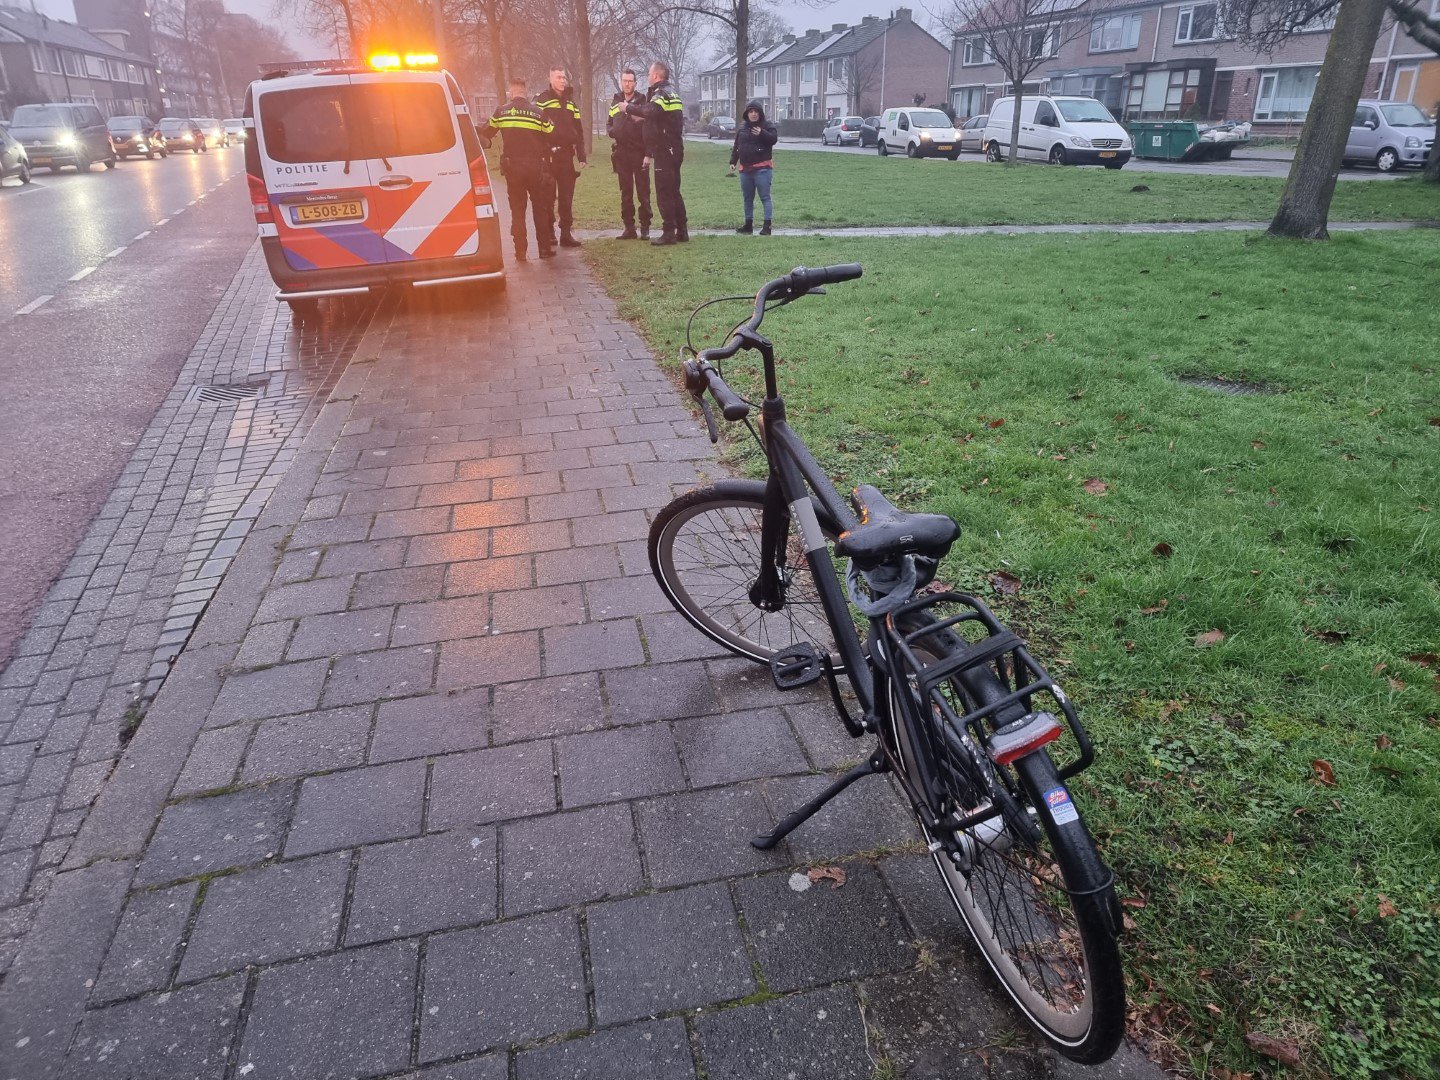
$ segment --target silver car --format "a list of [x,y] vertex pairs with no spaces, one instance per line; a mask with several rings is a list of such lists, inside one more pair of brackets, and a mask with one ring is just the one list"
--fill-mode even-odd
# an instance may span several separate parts
[[1434,143],[1437,124],[1412,103],[1377,100],[1360,100],[1357,106],[1344,153],[1344,163],[1374,164],[1381,172],[1390,172],[1403,167],[1422,167]]
[[968,119],[958,129],[960,136],[959,146],[962,151],[984,152],[984,133],[989,114],[979,114]]

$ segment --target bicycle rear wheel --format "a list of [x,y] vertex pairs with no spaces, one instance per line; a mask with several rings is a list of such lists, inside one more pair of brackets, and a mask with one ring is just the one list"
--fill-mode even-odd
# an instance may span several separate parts
[[[1113,917],[1113,888],[1089,895],[1078,891],[1083,868],[1100,866],[1099,855],[1046,751],[1036,751],[1007,768],[998,766],[931,701],[921,702],[912,681],[891,681],[892,734],[906,775],[916,776],[921,755],[944,795],[941,816],[973,813],[989,801],[1006,812],[972,826],[957,837],[965,854],[959,867],[944,849],[933,853],[939,873],[961,917],[1002,986],[1046,1040],[1067,1058],[1092,1065],[1111,1057],[1123,1036],[1125,1009],[1124,981]],[[974,708],[962,686],[952,678],[941,691],[959,716]],[[940,660],[949,649],[935,641],[911,645],[927,664]]]
[[[665,507],[653,522],[649,537],[649,556],[654,575],[669,600],[699,630],[731,652],[763,664],[787,646],[806,641],[830,655],[837,671],[843,668],[794,522],[779,570],[784,589],[784,604],[778,611],[766,611],[751,602],[750,591],[761,571],[761,533],[765,483],[757,481],[728,480],[686,493]],[[832,543],[839,531],[821,519],[822,529]]]

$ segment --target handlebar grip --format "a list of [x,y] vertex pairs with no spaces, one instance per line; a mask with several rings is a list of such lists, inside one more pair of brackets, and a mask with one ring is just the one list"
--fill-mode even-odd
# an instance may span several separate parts
[[790,275],[791,282],[799,290],[807,290],[815,287],[861,278],[864,269],[859,263],[848,263],[816,268],[797,267]]
[[738,421],[748,416],[751,406],[732,390],[728,386],[718,372],[712,368],[705,369],[708,389],[721,408],[722,414],[727,421]]

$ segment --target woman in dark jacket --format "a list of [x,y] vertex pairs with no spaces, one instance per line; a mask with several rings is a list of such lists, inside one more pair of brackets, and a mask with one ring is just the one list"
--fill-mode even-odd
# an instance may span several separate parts
[[766,120],[762,107],[757,102],[751,102],[746,108],[737,130],[730,160],[730,172],[733,176],[738,163],[745,216],[744,224],[735,231],[748,235],[753,233],[753,213],[755,194],[759,192],[765,215],[760,235],[771,235],[773,213],[771,186],[773,169],[772,150],[778,139],[778,131],[775,125]]

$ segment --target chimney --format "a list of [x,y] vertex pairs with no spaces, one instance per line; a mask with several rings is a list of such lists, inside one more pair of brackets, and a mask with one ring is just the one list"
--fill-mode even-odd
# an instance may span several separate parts
[[796,40],[794,33],[786,33],[782,39],[785,44],[793,44]]
[[877,16],[873,16],[867,15],[862,18],[862,25],[870,25],[879,21]]
[[848,29],[848,25],[843,22],[832,24],[831,31],[832,33],[836,33],[844,31]]
[[906,22],[911,21],[913,13],[911,8],[900,7],[895,10],[894,15],[895,21],[900,22]]
[[821,32],[817,29],[807,29],[804,36],[807,38],[818,37]]

